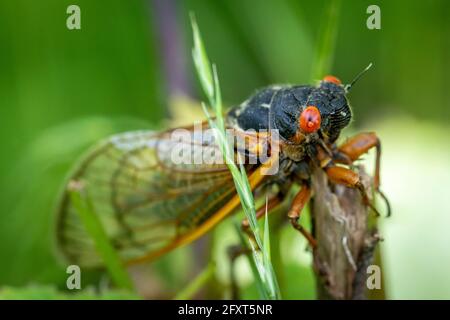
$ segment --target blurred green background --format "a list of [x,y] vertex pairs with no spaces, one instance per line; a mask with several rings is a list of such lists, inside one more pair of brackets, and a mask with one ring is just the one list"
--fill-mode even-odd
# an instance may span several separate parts
[[[326,17],[327,1],[273,0],[182,1],[60,0],[32,1],[17,0],[0,2],[0,130],[2,155],[0,161],[0,297],[59,297],[57,292],[67,293],[65,266],[58,261],[54,243],[54,206],[65,176],[80,154],[91,144],[113,133],[145,128],[160,129],[183,120],[200,119],[201,113],[190,112],[188,100],[180,98],[202,99],[191,59],[191,34],[189,12],[195,12],[210,59],[217,64],[224,98],[228,106],[245,100],[256,88],[273,83],[310,83],[318,35]],[[384,1],[342,0],[332,73],[347,82],[372,61],[374,66],[354,88],[350,95],[355,120],[344,136],[360,130],[373,130],[379,134],[383,142],[382,187],[391,200],[394,212],[391,219],[380,219],[386,296],[391,299],[430,298],[450,299],[450,201],[450,152],[449,141],[450,93],[447,76],[450,72],[450,2],[444,0],[420,1]],[[173,253],[154,264],[136,267],[130,270],[137,284],[137,295],[148,298],[171,298],[205,266],[210,256],[217,257],[217,269],[202,296],[221,297],[222,287],[229,287],[228,266],[225,256],[226,246],[237,242],[230,222],[226,221],[204,240]],[[315,293],[309,255],[302,240],[289,226],[282,226],[274,237],[283,297],[290,299],[312,299]],[[105,292],[110,280],[102,271],[82,271],[82,287],[90,287],[86,295],[101,293],[117,298],[123,296]],[[238,262],[239,282],[244,290],[244,297],[257,298],[245,259]],[[366,7],[375,3],[381,7],[381,30],[368,30]],[[68,30],[66,9],[72,3],[81,7],[81,30]]]

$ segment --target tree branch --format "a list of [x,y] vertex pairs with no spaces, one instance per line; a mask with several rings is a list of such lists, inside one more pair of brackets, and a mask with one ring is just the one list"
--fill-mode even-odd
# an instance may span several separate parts
[[[319,299],[366,299],[366,267],[372,263],[374,250],[379,239],[376,229],[368,227],[368,209],[362,202],[361,196],[357,190],[338,185],[330,185],[325,172],[321,169],[316,169],[312,176],[313,198],[311,203],[312,231],[317,241],[318,245],[313,254],[313,261],[316,278]],[[365,173],[363,168],[359,166],[358,170],[363,183],[368,189],[371,185],[371,178]]]

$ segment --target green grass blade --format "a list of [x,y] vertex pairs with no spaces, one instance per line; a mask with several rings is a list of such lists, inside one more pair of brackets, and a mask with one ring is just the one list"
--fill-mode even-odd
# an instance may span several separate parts
[[[213,97],[214,88],[213,83],[213,79],[211,69],[211,65],[209,62],[200,34],[194,15],[191,12],[191,24],[193,29],[194,47],[192,54],[195,65],[198,71],[200,81],[202,86],[206,92],[207,97]],[[209,101],[211,105],[212,105],[212,101]]]
[[[264,288],[264,284],[259,274],[258,268],[257,268],[255,259],[248,254],[247,255],[249,263],[252,273],[255,278],[255,282],[258,293],[261,298],[266,300],[270,300],[270,296],[266,294],[269,291]],[[245,239],[241,229],[240,224],[238,220],[234,220],[234,226],[239,238],[241,246],[245,249],[251,249],[248,244],[247,240]]]
[[256,246],[250,241],[252,248],[254,262],[257,270],[254,275],[262,291],[261,297],[265,299],[276,299],[280,298],[280,294],[274,271],[270,261],[270,254],[267,256],[267,245],[260,238],[258,224],[256,218],[256,210],[252,191],[243,164],[239,160],[239,169],[234,160],[234,154],[228,141],[226,135],[220,86],[216,67],[210,65],[194,16],[191,14],[191,19],[194,36],[193,58],[200,81],[200,82],[211,106],[216,116],[215,120],[211,117],[206,105],[202,104],[204,110],[211,128],[215,129],[214,134],[225,161],[232,175],[238,195],[240,199],[243,210],[250,223],[250,228],[256,242]]
[[183,289],[174,297],[174,300],[185,300],[192,299],[197,292],[213,277],[215,270],[215,263],[209,263],[206,268]]
[[97,251],[103,260],[110,275],[113,281],[117,287],[132,290],[134,286],[117,253],[111,244],[107,235],[97,215],[93,210],[92,204],[88,196],[85,191],[77,189],[78,190],[69,190],[70,194],[71,200],[83,223],[88,233],[94,241]]
[[319,38],[316,49],[314,61],[312,66],[311,81],[314,81],[320,79],[330,71],[332,64],[338,31],[338,26],[341,4],[341,0],[331,0],[328,5],[322,25],[320,29]]

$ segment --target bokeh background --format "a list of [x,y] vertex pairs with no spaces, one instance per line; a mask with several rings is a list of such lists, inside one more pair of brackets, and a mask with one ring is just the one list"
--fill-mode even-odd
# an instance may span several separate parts
[[[127,1],[57,0],[35,1],[16,0],[0,2],[0,271],[0,297],[51,298],[72,296],[65,287],[67,275],[55,252],[54,235],[54,207],[65,176],[80,154],[96,141],[114,133],[138,129],[157,129],[201,119],[203,114],[191,105],[203,98],[195,74],[191,57],[192,45],[189,12],[195,12],[210,59],[217,64],[225,103],[230,106],[245,100],[256,88],[275,83],[310,83],[320,30],[323,26],[329,1],[276,0],[176,1]],[[450,299],[450,150],[448,138],[450,134],[450,92],[448,88],[450,69],[450,2],[443,0],[419,1],[384,1],[342,0],[331,72],[347,82],[371,62],[375,65],[352,90],[350,97],[354,113],[354,120],[344,136],[360,130],[374,130],[383,141],[382,188],[392,201],[393,217],[379,220],[384,241],[381,246],[385,295],[391,299]],[[137,286],[136,292],[118,292],[109,289],[110,282],[105,272],[82,270],[83,291],[77,297],[120,297],[172,298],[214,258],[216,268],[200,293],[191,297],[226,297],[229,287],[227,246],[236,242],[236,236],[230,219],[201,241],[172,253],[158,262],[130,269]],[[289,299],[311,299],[315,297],[315,285],[304,241],[289,226],[281,225],[272,237],[273,252],[283,297]],[[237,264],[239,283],[245,298],[258,298],[246,261],[243,257]],[[368,30],[366,7],[375,3],[381,7],[381,30]],[[81,7],[81,30],[68,30],[66,9],[72,3]]]

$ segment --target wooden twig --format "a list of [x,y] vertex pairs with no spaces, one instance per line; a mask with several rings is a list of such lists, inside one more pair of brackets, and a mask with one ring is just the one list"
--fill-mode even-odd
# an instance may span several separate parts
[[[318,299],[365,299],[366,287],[367,267],[372,262],[374,249],[379,239],[376,229],[368,229],[368,219],[369,209],[363,204],[359,191],[342,186],[330,184],[326,175],[321,169],[316,169],[312,176],[313,198],[311,203],[312,231],[317,241],[317,247],[314,251],[313,256],[314,270],[316,275],[318,294]],[[358,170],[364,185],[370,188],[371,179],[360,166]]]

